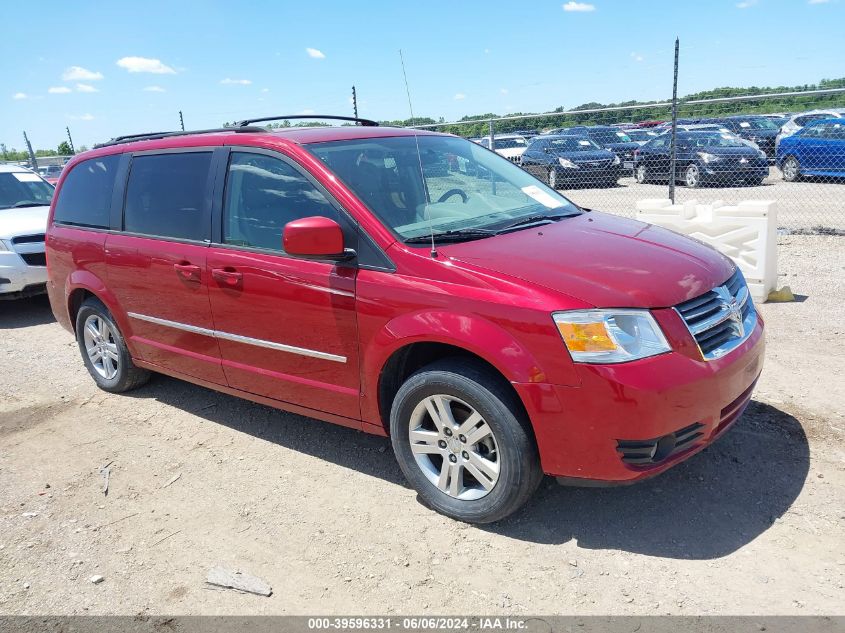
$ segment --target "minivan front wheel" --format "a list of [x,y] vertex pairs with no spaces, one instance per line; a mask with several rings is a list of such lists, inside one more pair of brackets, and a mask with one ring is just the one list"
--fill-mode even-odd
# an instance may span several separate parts
[[542,477],[537,450],[530,427],[509,384],[481,363],[456,358],[436,362],[413,374],[398,390],[391,412],[391,440],[401,469],[424,503],[450,517],[472,523],[488,523],[504,518],[524,504],[539,484]]
[[76,318],[76,333],[78,343],[84,364],[97,385],[105,391],[117,393],[133,389],[147,382],[149,378],[149,372],[134,365],[122,335],[106,307],[98,299],[88,298],[82,304]]

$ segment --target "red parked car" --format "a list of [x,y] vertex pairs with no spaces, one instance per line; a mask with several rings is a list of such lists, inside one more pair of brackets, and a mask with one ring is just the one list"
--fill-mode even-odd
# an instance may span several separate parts
[[48,292],[57,320],[75,334],[87,369],[100,388],[117,393],[141,386],[154,371],[254,401],[391,438],[400,467],[426,504],[451,517],[477,523],[499,520],[525,503],[546,472],[568,483],[628,483],[654,475],[700,451],[732,426],[747,405],[763,364],[764,326],[752,303],[743,276],[730,260],[707,246],[658,227],[580,208],[507,160],[474,143],[449,135],[378,126],[362,119],[353,126],[264,130],[251,120],[234,129],[124,137],[73,158],[60,178],[47,229]]

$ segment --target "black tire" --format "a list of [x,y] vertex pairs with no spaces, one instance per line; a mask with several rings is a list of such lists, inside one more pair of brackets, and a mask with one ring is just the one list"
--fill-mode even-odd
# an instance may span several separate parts
[[796,182],[801,181],[800,164],[796,157],[790,155],[785,158],[782,164],[782,168],[781,169],[783,180],[787,182]]
[[[120,331],[110,313],[103,303],[97,299],[89,297],[82,304],[77,315],[75,327],[78,345],[86,368],[99,388],[112,393],[120,393],[134,389],[146,383],[150,377],[150,372],[135,365]],[[85,330],[86,323],[93,319],[98,319],[104,321],[108,328],[105,340],[116,355],[116,360],[113,365],[115,371],[113,376],[103,374],[103,370],[97,368],[87,350]]]
[[[390,419],[391,439],[395,455],[406,478],[425,504],[446,516],[469,523],[490,523],[506,517],[521,507],[533,494],[543,477],[533,433],[519,402],[508,383],[499,375],[482,364],[469,359],[452,358],[438,361],[414,373],[400,388],[393,403]],[[431,396],[447,395],[475,410],[489,427],[495,442],[498,479],[481,498],[459,499],[442,490],[430,480],[418,463],[411,446],[410,426],[414,412]],[[461,478],[461,485],[477,481],[466,466]],[[446,455],[450,449],[445,447],[441,469],[446,469]],[[458,459],[469,454],[462,452],[453,456]],[[461,436],[449,434],[452,441]]]

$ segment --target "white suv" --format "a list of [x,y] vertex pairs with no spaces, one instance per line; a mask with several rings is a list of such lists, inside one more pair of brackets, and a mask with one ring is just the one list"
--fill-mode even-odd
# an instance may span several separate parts
[[45,291],[47,275],[44,239],[48,214],[54,188],[37,174],[23,167],[0,164],[0,299],[16,298],[38,294]]
[[[502,134],[494,136],[494,145],[493,150],[498,154],[517,164],[521,164],[521,157],[528,145],[528,141],[524,136],[512,134]],[[490,136],[480,138],[477,142],[490,150]]]

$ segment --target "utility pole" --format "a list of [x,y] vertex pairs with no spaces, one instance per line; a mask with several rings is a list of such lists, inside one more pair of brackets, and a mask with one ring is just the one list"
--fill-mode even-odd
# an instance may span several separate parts
[[3,144],[0,144],[0,151],[2,151],[3,161],[7,160],[8,155],[6,146],[3,142]]
[[29,140],[25,131],[23,133],[24,138],[28,151],[30,157],[31,167],[33,170],[37,170],[38,166],[36,157]]
[[181,130],[184,131],[185,131],[184,121],[183,118],[183,114],[181,110],[179,111],[179,115]]
[[357,99],[356,89],[354,85],[352,87],[352,101],[354,116],[356,118],[358,118]]
[[674,73],[673,86],[672,109],[671,141],[670,148],[669,194],[672,205],[675,201],[676,155],[677,113],[677,90],[678,74],[679,52],[679,38],[676,36],[674,55]]
[[66,127],[66,130],[70,147],[72,153],[75,154],[75,149],[70,132],[69,127]]

